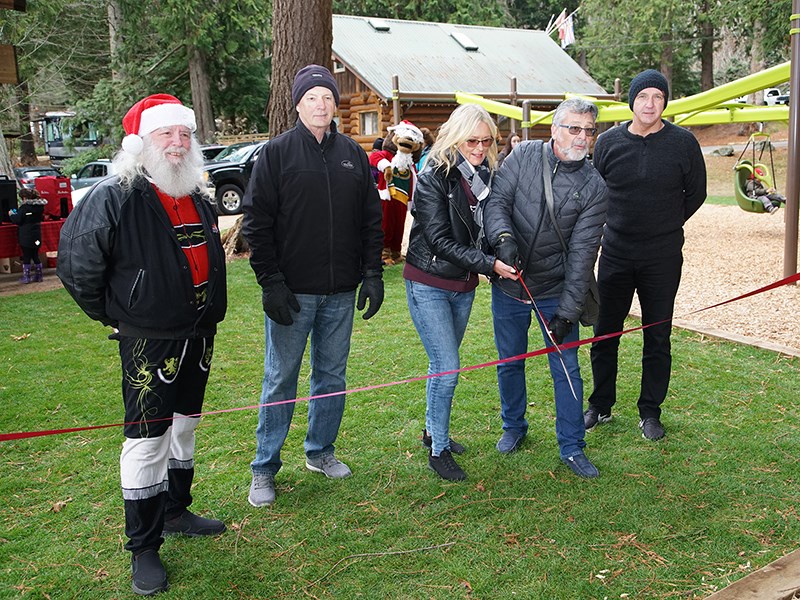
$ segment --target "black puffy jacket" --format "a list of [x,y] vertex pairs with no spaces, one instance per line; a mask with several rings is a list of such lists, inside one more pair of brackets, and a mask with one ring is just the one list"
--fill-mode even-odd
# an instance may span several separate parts
[[365,274],[380,274],[383,234],[381,228],[382,208],[366,153],[354,140],[337,132],[334,123],[320,144],[311,132],[298,120],[296,126],[269,141],[261,152],[244,196],[242,232],[251,247],[250,263],[261,286],[271,277],[282,274],[289,289],[295,293],[323,295],[355,290]]
[[151,184],[142,177],[137,177],[129,188],[122,189],[116,176],[97,183],[69,216],[61,230],[56,273],[67,290],[88,316],[105,324],[118,327],[122,335],[158,339],[183,339],[213,335],[226,313],[226,271],[224,254],[213,208],[205,197],[193,193],[192,198],[203,225],[207,243],[209,266],[207,298],[204,308],[198,311],[190,265],[179,243],[172,224]]
[[[568,253],[564,252],[546,206],[542,172],[542,141],[520,142],[506,159],[495,178],[491,194],[484,208],[484,227],[489,244],[495,245],[501,233],[511,233],[516,241],[523,264],[524,282],[535,299],[559,297],[558,315],[576,323],[582,311],[601,238],[607,206],[607,187],[598,172],[585,160],[570,162],[561,161],[555,156],[551,144],[547,144],[548,168],[553,184],[554,210],[559,227],[568,247]],[[527,294],[518,281],[499,279],[494,281],[507,295],[527,301]]]
[[461,172],[455,168],[447,171],[442,166],[434,168],[430,165],[420,174],[414,196],[412,213],[414,217],[406,257],[407,262],[417,268],[438,277],[456,280],[467,280],[470,273],[480,273],[490,276],[493,272],[494,258],[481,251],[481,234],[479,226],[475,221],[472,210],[461,182]]
[[41,243],[41,223],[44,218],[44,209],[47,204],[47,200],[40,198],[22,200],[17,210],[9,216],[10,220],[19,227],[18,236],[19,246],[29,248],[37,248]]

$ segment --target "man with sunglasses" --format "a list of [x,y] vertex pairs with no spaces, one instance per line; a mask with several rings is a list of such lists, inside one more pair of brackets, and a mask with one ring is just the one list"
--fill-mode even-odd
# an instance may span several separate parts
[[[596,132],[597,107],[586,100],[576,98],[563,101],[554,112],[550,142],[521,142],[505,160],[496,177],[484,214],[486,236],[500,262],[517,267],[521,274],[521,280],[494,278],[492,292],[492,308],[496,346],[501,360],[528,352],[528,331],[535,314],[547,346],[558,345],[548,356],[555,396],[556,418],[555,425],[561,460],[579,477],[594,478],[600,474],[584,453],[583,388],[576,348],[560,348],[579,339],[578,321],[583,310],[605,218],[607,190],[603,180],[586,159],[591,139]],[[527,433],[528,424],[525,418],[527,403],[525,360],[517,360],[497,366],[503,431],[496,450],[504,454],[516,451]],[[553,211],[548,210],[546,196],[548,187],[552,187]]]
[[[660,418],[670,379],[671,359],[670,337],[674,303],[680,281],[682,264],[683,224],[700,208],[706,197],[706,168],[699,144],[690,132],[661,118],[669,98],[669,84],[659,71],[646,70],[633,77],[629,92],[629,103],[634,119],[609,130],[597,140],[593,162],[609,187],[609,206],[598,270],[600,312],[595,331],[597,336],[622,331],[636,291],[641,305],[643,325],[648,326],[643,332],[641,391],[638,399],[639,425],[644,438],[655,441],[665,436]],[[611,408],[616,401],[619,336],[593,343],[591,354],[594,386],[584,418],[586,430],[611,420]]]

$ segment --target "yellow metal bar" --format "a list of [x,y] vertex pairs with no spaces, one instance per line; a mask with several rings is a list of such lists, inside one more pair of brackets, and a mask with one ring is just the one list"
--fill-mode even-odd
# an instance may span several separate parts
[[[779,65],[689,97],[669,101],[664,113],[664,117],[675,117],[677,122],[687,125],[765,121],[788,121],[788,107],[758,107],[712,110],[732,99],[789,81],[790,71],[790,61]],[[499,101],[489,100],[477,95],[460,92],[455,92],[456,103],[474,103],[482,106],[489,112],[522,121],[522,109]],[[613,122],[632,119],[632,113],[627,103],[605,100],[598,100],[591,97],[575,94],[565,94],[565,97],[583,97],[597,104],[599,111],[597,122]],[[549,124],[553,112],[531,111],[531,124]],[[757,112],[743,112],[749,110]]]
[[675,115],[675,123],[684,126],[691,126],[736,123],[760,122],[765,121],[789,121],[789,106],[765,106],[763,107],[751,107],[732,109],[717,109],[682,115]]

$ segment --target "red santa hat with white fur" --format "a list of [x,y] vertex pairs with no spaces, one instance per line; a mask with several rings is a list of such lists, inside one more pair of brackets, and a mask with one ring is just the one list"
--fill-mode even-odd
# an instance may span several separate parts
[[193,110],[183,105],[179,99],[167,94],[156,94],[147,97],[134,104],[126,114],[122,122],[126,135],[122,141],[122,149],[130,154],[139,155],[144,147],[142,137],[160,128],[180,125],[187,126],[193,133],[196,129],[195,115]]

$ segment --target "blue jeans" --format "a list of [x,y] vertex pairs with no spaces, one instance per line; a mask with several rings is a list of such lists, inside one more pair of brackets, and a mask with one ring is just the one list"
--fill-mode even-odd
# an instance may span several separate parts
[[[405,280],[409,311],[429,359],[428,375],[460,368],[459,349],[466,329],[474,298],[474,292],[452,292],[412,281]],[[449,426],[452,401],[459,374],[453,373],[428,379],[426,383],[426,428],[432,437],[432,456],[439,456],[443,450],[449,449]]]
[[[581,378],[576,347],[562,350],[562,357],[556,351],[548,354],[549,367],[553,381],[556,411],[556,437],[559,445],[561,457],[565,459],[581,453],[586,445],[584,439],[585,431],[583,419],[583,383]],[[495,342],[500,359],[526,353],[528,349],[528,333],[532,319],[533,306],[511,298],[493,285],[492,290],[492,308]],[[527,399],[524,359],[502,364],[497,367],[503,429],[527,433],[528,425],[525,415]],[[558,307],[558,298],[536,299],[537,306],[546,320],[552,318]],[[563,342],[570,342],[579,340],[579,325],[575,324]],[[538,321],[546,347],[551,345],[544,330],[544,324]],[[569,376],[569,381],[565,372],[565,365]]]
[[[299,313],[293,313],[294,323],[289,326],[280,325],[265,316],[265,351],[264,374],[260,403],[265,404],[296,398],[299,373],[307,341],[310,335],[310,396],[344,391],[346,387],[346,366],[353,323],[355,291],[330,295],[296,294],[301,309]],[[270,406],[262,406],[259,410],[259,423],[256,431],[257,447],[255,460],[250,465],[255,474],[276,474],[281,467],[280,451],[288,433],[294,410],[295,402]],[[344,410],[345,393],[309,401],[308,414],[308,429],[304,444],[306,455],[311,458],[332,453]]]

